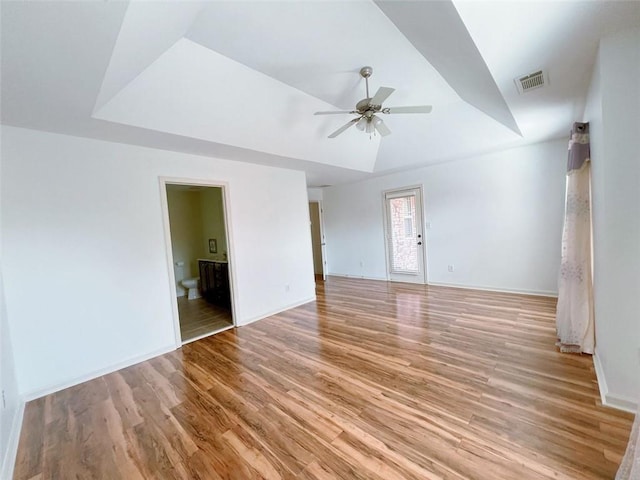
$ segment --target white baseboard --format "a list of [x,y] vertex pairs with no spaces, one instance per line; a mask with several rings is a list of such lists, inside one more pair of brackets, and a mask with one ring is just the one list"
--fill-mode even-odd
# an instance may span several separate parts
[[[176,345],[172,344],[161,349],[139,356],[134,357],[115,364],[57,384],[52,385],[39,389],[27,392],[23,396],[25,402],[27,402],[68,388],[133,365],[172,351],[176,350]],[[285,306],[275,310],[250,319],[237,324],[238,327],[250,324],[261,319],[265,318],[316,300],[316,295]]]
[[385,277],[373,277],[358,275],[345,274],[335,273],[328,273],[327,276],[332,276],[346,278],[363,279],[367,280],[384,281],[389,281],[389,279]]
[[[454,284],[450,283],[428,281],[426,285],[448,287],[464,289],[487,291],[501,293],[510,293],[543,296],[557,298],[557,292],[537,290],[517,289],[499,288],[475,285]],[[363,279],[381,281],[390,281],[387,277],[372,277],[357,275],[334,273],[328,273],[327,276],[333,276],[347,278]]]
[[237,323],[236,327],[242,327],[271,316],[296,307],[312,302],[316,300],[316,295],[314,294],[313,296],[285,306],[272,311]]
[[592,357],[598,385],[602,404],[605,405],[606,403],[606,394],[608,391],[606,380],[602,366],[601,362],[596,349]]
[[638,410],[638,404],[631,399],[621,396],[609,393],[609,391],[601,361],[598,355],[597,347],[596,350],[592,357],[602,403],[605,406],[632,413],[636,413]]
[[169,352],[176,350],[176,345],[172,344],[161,349],[138,356],[130,358],[112,365],[63,382],[28,392],[23,395],[24,401],[27,402],[68,388],[116,371],[150,359]]
[[7,447],[2,463],[0,471],[0,479],[12,479],[14,471],[22,424],[24,415],[25,403],[24,399],[20,399],[13,420],[8,440]]
[[509,293],[542,296],[556,298],[558,297],[557,292],[538,290],[519,289],[499,288],[483,286],[473,285],[454,284],[439,282],[433,282],[429,281],[427,285],[450,287],[455,288],[477,290],[501,293]]

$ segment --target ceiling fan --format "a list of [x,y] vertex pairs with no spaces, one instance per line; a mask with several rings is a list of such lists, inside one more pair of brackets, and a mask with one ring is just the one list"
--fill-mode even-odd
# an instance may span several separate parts
[[366,84],[366,98],[360,101],[356,105],[355,110],[351,111],[331,111],[315,112],[314,115],[353,114],[358,116],[328,136],[328,138],[335,138],[349,128],[354,125],[360,130],[370,134],[375,134],[376,130],[382,136],[390,135],[391,131],[384,123],[382,119],[375,115],[381,113],[385,114],[408,113],[430,113],[433,106],[427,106],[382,107],[382,103],[396,90],[388,87],[380,87],[373,97],[369,97],[369,93],[368,78],[373,74],[373,69],[369,66],[361,67],[360,74],[365,80]]

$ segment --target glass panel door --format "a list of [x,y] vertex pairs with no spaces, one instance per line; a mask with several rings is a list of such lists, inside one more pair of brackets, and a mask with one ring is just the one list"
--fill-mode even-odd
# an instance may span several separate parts
[[390,192],[385,193],[386,218],[386,234],[387,240],[389,276],[391,280],[418,283],[424,283],[424,264],[421,203],[420,189],[411,189],[402,191]]

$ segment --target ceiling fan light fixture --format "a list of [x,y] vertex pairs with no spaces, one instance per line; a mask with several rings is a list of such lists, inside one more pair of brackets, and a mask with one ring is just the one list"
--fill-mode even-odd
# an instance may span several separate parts
[[364,131],[366,127],[367,121],[367,120],[364,116],[360,118],[360,119],[356,124],[356,128],[361,131]]
[[375,126],[372,120],[370,120],[366,122],[366,130],[365,128],[366,133],[373,134],[375,131]]

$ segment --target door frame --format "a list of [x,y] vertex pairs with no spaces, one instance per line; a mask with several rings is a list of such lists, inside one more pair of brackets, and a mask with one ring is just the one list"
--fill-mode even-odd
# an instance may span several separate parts
[[326,247],[326,241],[324,223],[323,209],[323,205],[321,200],[309,200],[308,202],[309,204],[316,203],[318,204],[318,209],[320,236],[321,264],[322,262],[322,273],[323,281],[326,281],[327,274]]
[[223,181],[196,179],[177,177],[169,177],[159,176],[159,182],[166,257],[168,269],[168,278],[172,292],[171,300],[174,334],[176,349],[181,348],[185,342],[182,341],[177,298],[175,291],[176,284],[173,255],[171,242],[170,223],[167,194],[166,188],[168,184],[210,187],[217,187],[222,189],[223,211],[224,216],[230,293],[231,299],[231,310],[233,327],[237,327],[237,321],[235,312],[237,312],[236,299],[237,284],[234,272],[235,261],[233,237],[229,209],[230,201],[229,184]]
[[391,279],[391,268],[389,239],[387,233],[389,224],[389,220],[387,212],[386,199],[387,194],[392,194],[410,190],[418,190],[419,197],[416,204],[419,205],[421,216],[420,216],[422,243],[420,247],[422,251],[423,282],[414,282],[417,284],[428,284],[427,271],[427,256],[425,226],[424,190],[422,184],[416,184],[382,191],[383,231],[385,254],[385,264],[387,281],[399,281]]

